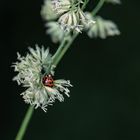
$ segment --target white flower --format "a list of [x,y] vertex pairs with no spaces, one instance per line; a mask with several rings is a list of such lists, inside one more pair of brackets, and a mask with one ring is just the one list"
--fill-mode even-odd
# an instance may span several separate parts
[[44,0],[44,3],[41,8],[41,15],[44,20],[53,20],[57,18],[58,17],[53,9],[53,6],[51,0]]
[[121,4],[121,0],[106,0],[106,2],[114,4]]
[[73,31],[80,32],[86,27],[84,26],[88,25],[92,23],[93,24],[96,22],[93,20],[87,19],[87,17],[86,17],[84,12],[79,8],[76,10],[72,10],[64,14],[59,18],[58,22],[63,30],[66,31]]
[[88,24],[85,24],[85,29],[89,28],[89,26],[94,26],[96,24],[96,20],[95,19],[90,12],[85,12],[84,14],[86,18],[86,19],[88,22]]
[[[99,37],[103,39],[104,39],[108,36],[111,36],[120,35],[120,32],[116,24],[110,20],[106,20],[98,16],[96,18],[95,16],[96,24],[94,25],[90,24],[89,26],[86,26],[86,30],[89,37],[94,38],[92,37],[96,38]],[[88,16],[90,16],[89,14],[88,12]]]
[[63,80],[55,80],[53,79],[54,71],[53,72],[54,66],[52,65],[52,61],[51,56],[49,53],[49,49],[45,50],[44,47],[40,48],[37,46],[36,45],[36,49],[29,48],[30,53],[26,53],[28,54],[24,57],[21,57],[19,53],[18,54],[18,62],[14,63],[13,66],[15,71],[19,73],[12,79],[17,82],[20,86],[21,85],[27,89],[23,92],[20,94],[22,95],[25,102],[31,105],[35,106],[35,108],[41,107],[45,112],[46,112],[48,104],[49,105],[51,105],[57,98],[60,102],[64,101],[64,98],[62,94],[60,93],[64,92],[69,98],[69,91],[68,87],[72,86],[70,83],[70,81]]
[[63,14],[63,13],[68,11],[72,5],[72,1],[70,0],[52,0],[52,3],[53,9],[56,13],[58,15]]
[[59,22],[55,22],[51,21],[53,22],[48,22],[46,25],[47,28],[46,33],[50,35],[52,39],[53,42],[56,43],[61,42],[63,40],[66,33],[64,31],[60,26],[58,23]]
[[96,22],[93,17],[91,18],[90,19],[87,15],[88,12],[86,12],[84,13],[80,8],[77,13],[80,21],[80,24],[84,26],[85,29],[87,27],[85,26],[94,25]]
[[75,12],[73,11],[69,11],[71,12],[68,12],[64,14],[59,18],[58,22],[63,30],[65,31],[69,31],[67,32],[74,30],[78,32],[80,32],[82,27],[83,26],[79,25],[79,20]]
[[[52,37],[53,41],[54,42],[55,42],[59,41],[62,36],[62,32],[60,32],[62,29],[65,32],[64,35],[67,31],[67,33],[72,32],[80,32],[86,27],[84,26],[90,23],[94,23],[95,21],[88,20],[85,15],[81,8],[84,3],[82,0],[49,0],[45,0],[44,6],[42,6],[41,14],[42,16],[45,20],[57,19],[58,17],[58,22],[60,25],[61,29],[59,29],[60,36],[60,37]],[[53,31],[49,31],[49,34],[52,36],[54,36],[54,32]],[[51,28],[52,27],[57,27],[58,29],[58,26],[54,26],[51,21]],[[48,24],[49,25],[50,27],[50,24]],[[56,28],[53,28],[54,29]]]
[[81,3],[83,4],[82,0],[52,0],[53,9],[56,13],[56,14],[60,16],[58,20],[58,22],[63,30],[69,32],[74,31],[79,32],[83,29],[85,24],[88,24],[88,21],[87,21],[85,16],[83,12],[80,7],[81,7]]
[[71,34],[68,33],[70,32],[65,32],[60,25],[59,23],[58,25],[58,22],[53,21],[51,22],[46,23],[46,25],[45,25],[47,28],[46,33],[50,35],[53,42],[56,43],[63,41],[63,40],[65,36],[65,40],[67,37],[67,40],[71,39]]

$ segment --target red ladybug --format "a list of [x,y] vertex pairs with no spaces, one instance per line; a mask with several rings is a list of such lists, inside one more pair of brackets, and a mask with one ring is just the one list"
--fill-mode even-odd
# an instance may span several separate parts
[[54,85],[54,81],[52,77],[53,76],[49,74],[49,75],[44,76],[42,80],[42,82],[44,86],[53,87]]

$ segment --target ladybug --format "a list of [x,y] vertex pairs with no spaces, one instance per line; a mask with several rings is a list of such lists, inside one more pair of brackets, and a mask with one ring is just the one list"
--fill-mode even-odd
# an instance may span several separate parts
[[54,85],[54,81],[51,74],[44,76],[42,80],[42,82],[44,86],[53,87]]

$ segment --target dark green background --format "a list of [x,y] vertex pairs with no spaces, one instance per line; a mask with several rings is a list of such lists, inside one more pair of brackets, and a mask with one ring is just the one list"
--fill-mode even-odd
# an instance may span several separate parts
[[[140,17],[139,12],[140,4],[140,0],[122,0],[123,5],[121,6],[105,5],[99,14],[105,18],[114,20],[118,25],[122,33],[121,36],[111,38],[111,37],[105,40],[98,39],[94,40],[89,39],[84,33],[80,35],[73,44],[59,65],[56,72],[56,77],[61,78],[70,79],[74,86],[71,90],[71,98],[65,98],[65,102],[63,103],[56,102],[53,107],[49,107],[48,111],[46,114],[40,109],[35,110],[35,112],[31,121],[27,132],[23,140],[140,140],[140,42]],[[13,140],[17,132],[28,106],[23,101],[20,95],[23,89],[17,86],[17,84],[11,81],[12,78],[15,74],[12,68],[10,68],[12,62],[16,61],[16,52],[19,51],[23,56],[27,50],[27,46],[33,46],[37,43],[40,45],[50,46],[52,54],[57,49],[57,45],[52,44],[50,37],[45,35],[44,23],[40,16],[40,8],[43,1],[39,0],[10,1],[0,0],[0,7],[1,41],[0,48],[1,46],[1,83],[0,106],[1,113],[0,117],[1,135],[0,140]],[[88,8],[92,8],[90,4]]]

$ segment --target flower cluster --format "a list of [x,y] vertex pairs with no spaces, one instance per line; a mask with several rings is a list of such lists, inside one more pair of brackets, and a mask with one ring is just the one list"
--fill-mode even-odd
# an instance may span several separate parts
[[84,27],[85,25],[90,23],[93,22],[94,24],[94,21],[90,20],[91,21],[87,20],[87,19],[83,11],[80,7],[80,4],[83,3],[81,0],[78,1],[74,0],[76,1],[70,0],[52,0],[53,2],[53,9],[58,15],[62,15],[59,18],[58,22],[63,30],[66,31],[72,31],[81,32],[81,31]]
[[57,17],[56,13],[54,12],[53,7],[51,0],[45,0],[44,3],[41,8],[41,13],[40,13],[43,19],[46,20],[55,20]]
[[65,31],[61,28],[60,29],[60,24],[59,26],[58,22],[52,21],[50,22],[49,22],[45,25],[47,28],[46,34],[49,34],[50,35],[52,40],[54,43],[60,42],[65,38],[63,37],[67,37],[67,40],[71,39],[71,35],[67,32],[63,32]]
[[59,28],[63,29],[64,32],[81,32],[85,27],[85,25],[92,23],[93,23],[94,25],[95,21],[87,19],[84,12],[83,11],[81,7],[84,3],[82,0],[52,0],[51,2],[51,6],[50,6],[45,3],[44,2],[44,7],[46,7],[47,8],[42,8],[41,13],[47,13],[41,15],[47,15],[42,17],[46,20],[48,20],[47,16],[49,17],[50,14],[49,11],[43,9],[52,8],[51,11],[53,11],[53,13],[51,12],[53,15],[55,12],[57,19],[58,17],[58,22],[60,26]]
[[45,51],[44,47],[40,48],[37,46],[36,45],[36,49],[29,48],[30,53],[26,53],[28,54],[24,57],[21,57],[19,53],[18,54],[18,62],[14,63],[13,66],[15,71],[19,73],[12,79],[17,82],[20,86],[21,85],[27,89],[22,93],[20,94],[22,95],[25,102],[31,105],[35,106],[35,108],[41,107],[45,112],[46,112],[48,104],[49,105],[51,105],[57,98],[60,102],[64,101],[64,98],[62,94],[60,93],[64,92],[69,98],[69,91],[68,87],[72,86],[69,81],[61,79],[59,80],[54,80],[53,75],[54,77],[54,67],[52,64],[52,59],[48,49],[46,50]]
[[[120,34],[120,32],[117,26],[113,21],[104,19],[102,17],[98,16],[97,16],[95,17],[94,17],[96,21],[96,24],[93,26],[92,24],[88,25],[86,25],[86,30],[87,34],[90,38],[94,38],[101,37],[99,38],[104,39],[108,37],[109,36],[121,35]],[[88,19],[93,19],[93,16],[89,13],[87,11],[86,16]]]
[[[70,33],[77,32],[82,32],[83,30],[86,31],[88,36],[92,38],[100,37],[100,38],[104,39],[108,36],[120,35],[120,32],[117,26],[114,22],[110,20],[106,20],[99,16],[94,17],[92,13],[88,12],[83,12],[83,5],[85,5],[86,0],[84,1],[80,0],[45,0],[45,1],[44,7],[46,7],[46,8],[42,8],[42,12],[43,13],[42,16],[45,20],[48,20],[49,19],[49,15],[55,15],[55,20],[57,21],[51,21],[46,24],[47,29],[46,33],[48,33],[51,37],[53,41],[53,42],[58,43],[56,42],[61,42],[65,36],[69,35],[69,38],[72,34]],[[105,0],[105,2],[115,4],[121,4],[121,0]],[[49,4],[47,6],[47,2],[46,1],[48,1]],[[46,9],[51,9],[52,10],[49,10]],[[44,9],[45,9],[47,10],[43,10]]]
[[60,26],[58,23],[59,22],[53,21],[51,21],[45,24],[46,28],[47,26],[46,34],[49,34],[51,38],[54,43],[61,42],[66,35],[68,33],[64,32],[64,31]]
[[56,13],[58,15],[64,14],[63,13],[68,11],[74,3],[72,0],[52,0],[52,5],[53,9]]

